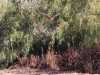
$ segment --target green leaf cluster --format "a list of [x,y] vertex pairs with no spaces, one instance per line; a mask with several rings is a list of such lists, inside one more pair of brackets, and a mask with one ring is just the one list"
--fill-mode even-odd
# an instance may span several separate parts
[[50,25],[52,25],[54,28],[53,34],[51,35],[52,37],[52,42],[53,44],[56,43],[58,44],[58,46],[62,44],[63,45],[68,46],[69,43],[72,46],[78,47],[83,46],[90,46],[99,42],[100,36],[100,9],[99,4],[100,6],[100,1],[98,0],[80,0],[82,1],[78,0],[65,0],[59,1],[53,0],[51,1],[45,1],[48,3],[48,7],[45,11],[49,14],[51,14],[55,13],[56,10],[56,13],[60,11],[61,13],[61,15],[54,20]]
[[4,67],[7,67],[9,63],[11,63],[17,58],[21,55],[27,55],[29,51],[33,41],[33,27],[34,29],[33,24],[33,12],[29,12],[26,10],[24,10],[21,14],[21,9],[18,3],[18,2],[13,3],[9,1],[7,8],[7,10],[4,17],[3,17],[1,22],[0,23],[0,63],[4,62],[3,63]]

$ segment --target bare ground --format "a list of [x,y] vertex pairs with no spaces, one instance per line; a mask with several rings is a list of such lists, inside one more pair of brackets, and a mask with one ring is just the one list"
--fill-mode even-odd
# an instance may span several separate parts
[[92,74],[84,73],[86,74],[81,73],[71,72],[62,72],[49,70],[42,70],[32,69],[27,67],[27,68],[11,69],[0,70],[0,75],[100,75],[98,74]]

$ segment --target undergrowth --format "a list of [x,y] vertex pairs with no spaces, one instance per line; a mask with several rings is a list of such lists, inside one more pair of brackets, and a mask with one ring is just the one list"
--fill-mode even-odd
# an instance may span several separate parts
[[41,56],[31,54],[29,58],[25,56],[18,58],[10,67],[9,65],[9,69],[19,68],[24,67],[28,67],[38,69],[43,69],[41,70],[46,69],[54,70],[65,71],[72,71],[86,73],[99,73],[100,71],[100,43],[97,44],[91,47],[86,47],[77,49],[75,48],[69,47],[67,51],[66,49],[66,52],[58,53],[60,52],[55,52],[51,50],[48,50],[47,54],[41,54]]

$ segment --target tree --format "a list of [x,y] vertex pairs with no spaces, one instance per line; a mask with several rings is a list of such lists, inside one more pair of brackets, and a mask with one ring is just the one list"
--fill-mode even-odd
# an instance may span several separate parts
[[37,10],[34,11],[38,12],[39,11],[49,15],[54,15],[58,13],[62,13],[59,16],[55,17],[56,18],[52,21],[50,21],[38,13],[37,12],[34,16],[35,20],[34,20],[38,25],[42,25],[49,28],[49,29],[53,29],[51,31],[50,37],[51,35],[51,39],[50,43],[59,47],[65,48],[68,47],[69,43],[72,46],[77,47],[90,46],[99,42],[99,38],[100,36],[99,32],[100,28],[100,20],[99,22],[100,16],[100,5],[99,7],[100,2],[97,0],[92,0],[94,1],[88,0],[81,0],[83,1],[77,0],[61,0],[63,1],[54,0],[48,1],[50,0],[40,0],[38,1],[39,5],[39,6]]
[[[57,26],[54,31],[52,35],[52,42],[59,46],[60,44],[62,48],[67,47],[68,47],[68,43],[69,44],[72,46],[76,47],[85,46],[89,46],[97,43],[98,41],[99,43],[100,33],[99,35],[100,27],[100,11],[99,7],[100,9],[99,3],[100,5],[100,1],[96,0],[90,1],[92,0],[65,0],[56,2],[58,1],[54,0],[53,0],[48,3],[48,4],[51,3],[50,9],[47,10],[53,10],[57,11],[57,7],[59,8],[58,10],[62,9],[61,15],[60,15],[58,19],[55,20],[56,24],[55,23],[51,23],[56,26]],[[58,6],[62,5],[61,6],[61,7]],[[54,6],[55,4],[55,8]],[[60,4],[57,4],[58,3]]]
[[13,4],[10,0],[8,3],[7,10],[0,24],[0,38],[1,36],[0,41],[0,59],[1,67],[7,67],[10,62],[11,64],[14,60],[22,55],[22,56],[24,55],[28,56],[27,55],[30,49],[31,45],[33,41],[33,27],[34,29],[33,24],[33,18],[31,18],[33,14],[31,13],[33,12],[28,12],[27,10],[23,10],[25,11],[21,13],[21,9],[19,5],[19,2],[14,2]]
[[[42,27],[46,27],[47,28],[47,32],[49,32],[49,30],[51,30],[49,35],[47,35],[46,40],[44,45],[44,41],[41,42],[44,46],[53,45],[60,50],[64,49],[70,45],[75,47],[88,46],[98,43],[100,38],[100,15],[100,1],[98,0],[75,0],[34,0],[13,0],[13,3],[9,0],[7,8],[7,10],[0,23],[0,37],[1,35],[0,42],[0,62],[8,63],[5,65],[7,66],[9,62],[10,63],[14,62],[12,61],[14,60],[21,55],[27,55],[30,49],[34,39],[34,25],[36,24],[40,28],[40,32],[41,32],[45,29]],[[55,17],[54,20],[49,20],[44,17],[40,12],[41,12],[47,16],[50,15],[54,15],[58,13],[62,13],[60,15]],[[38,41],[41,46],[40,42],[42,41],[40,41]],[[36,29],[35,33],[37,31]],[[45,34],[47,34],[46,32]],[[50,16],[49,17],[50,19]],[[39,48],[39,45],[38,46]]]

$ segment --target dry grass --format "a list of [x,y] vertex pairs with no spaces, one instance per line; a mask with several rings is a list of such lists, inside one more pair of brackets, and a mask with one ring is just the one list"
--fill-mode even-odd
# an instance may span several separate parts
[[72,48],[70,47],[66,52],[60,53],[59,53],[52,51],[49,50],[47,53],[48,54],[43,54],[41,55],[42,57],[37,56],[33,55],[32,54],[28,60],[27,57],[23,57],[19,59],[21,60],[19,60],[9,67],[11,69],[16,67],[13,66],[17,65],[21,65],[18,67],[28,66],[32,68],[45,69],[57,70],[62,71],[72,71],[84,73],[99,73],[100,71],[100,44],[98,44],[89,48],[87,47],[78,49]]

